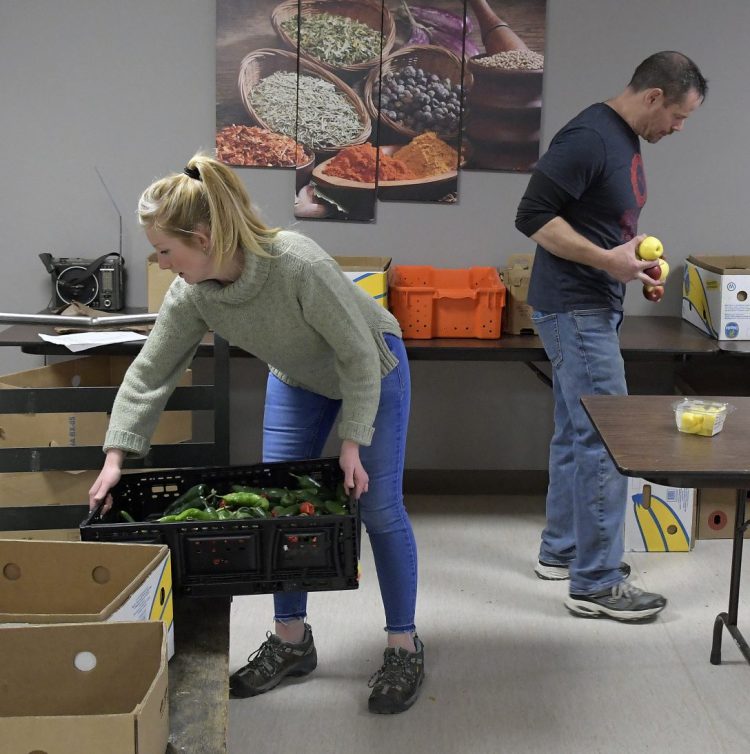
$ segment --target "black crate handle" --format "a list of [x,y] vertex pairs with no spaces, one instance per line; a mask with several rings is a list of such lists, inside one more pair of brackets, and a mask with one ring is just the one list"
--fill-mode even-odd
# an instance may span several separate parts
[[350,512],[355,518],[355,533],[356,553],[357,561],[361,560],[361,520],[359,508],[359,503],[357,497],[356,499],[351,491],[349,494],[349,499],[348,503]]
[[100,514],[106,502],[106,498],[98,502],[94,509],[90,511],[88,517],[82,522],[81,526],[87,526],[91,524]]

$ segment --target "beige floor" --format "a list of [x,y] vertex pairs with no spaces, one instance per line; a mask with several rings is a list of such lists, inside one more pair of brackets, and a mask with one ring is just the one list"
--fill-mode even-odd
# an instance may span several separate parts
[[[420,551],[420,588],[416,623],[426,647],[426,678],[421,698],[411,710],[398,716],[378,716],[367,713],[367,679],[379,665],[383,649],[382,612],[369,547],[363,543],[363,581],[359,591],[311,594],[309,609],[319,655],[319,669],[305,679],[289,681],[264,696],[230,702],[230,749],[231,753],[371,754],[471,754],[650,752],[747,754],[750,750],[750,671],[730,637],[724,636],[724,665],[712,666],[708,660],[714,616],[726,607],[731,549],[730,541],[699,541],[691,554],[627,554],[637,586],[666,594],[670,601],[663,615],[652,624],[630,625],[571,617],[562,605],[566,583],[541,582],[531,571],[543,520],[543,499],[519,497],[412,497],[408,503]],[[230,669],[238,668],[271,626],[271,597],[263,595],[233,600]],[[750,606],[740,611],[739,624],[750,638]]]

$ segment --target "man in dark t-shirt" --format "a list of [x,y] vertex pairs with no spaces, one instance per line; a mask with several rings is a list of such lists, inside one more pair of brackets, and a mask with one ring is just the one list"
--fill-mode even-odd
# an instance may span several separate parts
[[516,228],[538,243],[527,300],[534,309],[533,318],[552,367],[556,425],[550,447],[547,518],[535,571],[541,579],[570,579],[570,592],[565,604],[573,614],[590,617],[604,616],[623,621],[640,621],[661,611],[667,602],[663,596],[642,591],[626,581],[631,568],[621,562],[627,479],[618,473],[580,404],[581,395],[628,393],[618,339],[626,283],[636,280],[653,285],[653,280],[643,271],[655,263],[641,261],[635,252],[644,236],[637,233],[638,217],[648,195],[639,140],[655,143],[665,136],[681,130],[687,117],[701,105],[707,93],[706,81],[693,61],[678,52],[658,52],[640,63],[624,92],[606,102],[591,105],[560,130],[538,163],[517,211]]

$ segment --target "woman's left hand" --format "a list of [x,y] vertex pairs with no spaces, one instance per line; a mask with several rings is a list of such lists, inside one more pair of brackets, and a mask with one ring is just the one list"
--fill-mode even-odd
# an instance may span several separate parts
[[369,483],[369,478],[367,473],[361,463],[359,453],[359,444],[349,440],[344,440],[342,443],[339,462],[340,466],[344,473],[344,485],[348,492],[353,492],[355,499],[359,499],[362,495],[368,491]]

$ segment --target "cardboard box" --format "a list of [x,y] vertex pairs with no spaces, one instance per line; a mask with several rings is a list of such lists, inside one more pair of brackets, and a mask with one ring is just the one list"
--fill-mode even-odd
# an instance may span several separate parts
[[167,631],[168,658],[174,654],[172,579],[170,550],[166,545],[8,540],[0,540],[0,598],[0,645],[4,640],[3,629],[10,624],[82,623],[116,621],[162,621]]
[[629,477],[625,522],[625,552],[687,552],[693,548],[695,537],[695,490],[691,488],[678,488],[652,484],[644,479]]
[[119,623],[65,624],[2,629],[0,651],[3,680],[0,684],[0,750],[5,754],[82,754],[87,751],[111,754],[164,754],[169,739],[168,675],[163,624],[153,622]]
[[[109,415],[105,411],[86,413],[0,414],[0,448],[102,445],[109,421]],[[98,470],[76,471],[15,472],[0,474],[0,507],[55,505],[79,505],[88,501],[88,491],[98,475]],[[0,389],[119,386],[132,358],[96,355],[71,360],[21,372],[0,376]],[[190,411],[163,412],[152,439],[155,444],[171,444],[190,440],[192,435],[192,415]],[[0,537],[22,538],[33,533],[0,532]],[[192,374],[189,369],[183,376],[180,385],[192,385]],[[70,530],[61,535],[65,539],[79,539],[77,530]],[[38,537],[48,537],[50,532],[40,531]]]
[[[736,508],[736,490],[732,489],[708,488],[700,488],[698,494],[697,539],[732,539],[734,535]],[[750,538],[750,528],[745,531],[745,539]]]
[[98,476],[99,470],[85,471],[14,472],[0,474],[0,507],[33,507],[41,505],[82,505],[88,502],[88,491]]
[[[88,500],[88,491],[98,476],[98,471],[80,471],[16,472],[0,474],[0,508],[9,507],[28,507],[62,505],[84,505]],[[81,540],[78,527],[69,529],[53,529],[0,531],[0,539],[46,539],[76,541]]]
[[388,308],[388,273],[392,259],[388,257],[368,256],[333,256],[346,275],[357,285],[384,307]]
[[686,262],[683,284],[682,315],[684,319],[718,340],[750,340],[750,256],[689,256]]
[[171,270],[162,270],[159,266],[156,252],[148,255],[147,262],[146,276],[147,286],[147,309],[149,313],[157,313],[160,308],[167,291],[176,276]]
[[78,529],[41,529],[39,530],[18,530],[0,531],[0,540],[5,539],[13,539],[34,540],[80,542],[80,533]]
[[527,302],[529,285],[534,258],[534,254],[516,254],[510,256],[505,267],[500,269],[501,276],[507,291],[505,308],[504,312],[505,320],[502,331],[516,335],[525,334],[538,334],[532,321],[531,316],[533,309]]
[[[75,413],[62,412],[57,413],[23,414],[0,414],[0,447],[80,446],[102,445],[110,417],[105,412]],[[27,388],[119,386],[132,360],[130,357],[95,355],[53,364],[25,371],[0,376],[0,389]],[[192,435],[192,417],[190,411],[170,411],[163,414],[153,436],[153,444],[170,444],[190,440]],[[187,370],[179,384],[183,386],[192,384],[192,372]]]

